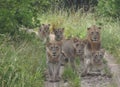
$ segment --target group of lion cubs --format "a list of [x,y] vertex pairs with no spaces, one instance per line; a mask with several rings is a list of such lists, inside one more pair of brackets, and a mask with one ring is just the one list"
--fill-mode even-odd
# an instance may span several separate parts
[[105,51],[102,49],[101,48],[101,41],[100,32],[101,28],[96,26],[97,25],[92,25],[91,27],[87,28],[87,35],[86,39],[82,39],[76,38],[65,39],[64,34],[64,28],[54,28],[52,33],[50,33],[50,24],[42,24],[39,30],[39,35],[41,39],[45,42],[46,42],[46,51],[47,63],[48,67],[49,81],[53,82],[58,81],[60,80],[60,76],[59,74],[61,65],[65,65],[66,62],[70,62],[71,66],[73,69],[73,71],[76,71],[75,62],[75,57],[78,56],[79,56],[80,60],[81,75],[84,76],[88,74],[89,72],[93,70],[102,71],[103,65],[103,59]]

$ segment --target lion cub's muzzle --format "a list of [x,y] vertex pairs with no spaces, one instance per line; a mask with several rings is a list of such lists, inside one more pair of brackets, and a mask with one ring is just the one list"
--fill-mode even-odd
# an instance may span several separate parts
[[52,52],[52,56],[55,57],[57,56],[56,52]]
[[77,56],[78,55],[80,55],[84,54],[84,50],[80,50],[76,51]]
[[101,65],[102,64],[102,60],[98,58],[97,58],[93,60],[94,63],[98,65]]
[[91,40],[91,41],[95,42],[99,41],[99,36],[96,35],[92,37]]

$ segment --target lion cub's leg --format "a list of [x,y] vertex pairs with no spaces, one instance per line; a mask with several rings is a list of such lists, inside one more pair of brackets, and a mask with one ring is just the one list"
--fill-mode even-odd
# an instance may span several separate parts
[[68,57],[67,56],[63,51],[61,54],[61,61],[60,59],[61,66],[65,66],[65,65],[68,61]]
[[89,74],[92,69],[92,61],[91,57],[87,58],[89,57],[85,57],[84,60],[84,69],[81,75],[81,76],[85,76],[85,75]]
[[48,63],[48,67],[49,75],[49,81],[51,82],[55,82],[60,80],[60,74],[59,76],[60,68],[60,63]]
[[75,73],[77,70],[75,62],[75,58],[76,57],[72,56],[68,59],[71,59],[69,60],[72,68]]
[[84,54],[79,57],[80,59],[80,71],[78,72],[82,72],[84,69]]
[[58,63],[54,65],[54,81],[59,81],[60,79],[60,74],[59,76],[60,72],[59,74],[60,70],[60,65],[61,67],[60,63]]
[[52,82],[54,81],[54,76],[53,78],[54,72],[54,65],[53,64],[49,62],[48,65],[49,78],[49,81]]
[[60,63],[48,63],[49,76],[49,81],[51,82],[55,82],[60,80],[59,74],[60,70]]

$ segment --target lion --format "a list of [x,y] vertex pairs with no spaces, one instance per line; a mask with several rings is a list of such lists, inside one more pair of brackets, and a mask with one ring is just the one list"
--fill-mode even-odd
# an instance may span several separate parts
[[59,28],[55,29],[54,27],[53,32],[55,36],[55,40],[57,41],[60,41],[64,39],[64,28]]
[[94,67],[91,67],[95,70],[100,71],[103,67],[104,63],[104,59],[102,58],[104,58],[105,50],[103,49],[98,50],[100,51],[96,51],[92,53],[92,58],[93,56],[92,62],[92,66]]
[[104,73],[101,71],[105,68],[104,59],[103,60],[105,51],[106,50],[100,49],[101,50],[92,52],[91,57],[91,59],[85,59],[85,68],[84,66],[85,69],[84,74],[81,76],[88,74],[90,74],[90,72],[96,72],[100,74]]
[[53,41],[55,42],[51,42],[47,43],[46,50],[47,61],[49,76],[49,81],[53,82],[58,81],[60,80],[60,76],[59,78],[60,74],[59,76],[61,62],[62,54],[62,43],[60,42]]
[[50,32],[49,27],[50,29],[50,24],[42,24],[40,28],[39,29],[38,34],[41,40],[43,40],[43,43],[46,43],[49,39]]
[[106,75],[110,77],[112,76],[111,71],[110,73],[110,69],[107,65],[104,58],[105,50],[103,49],[98,50],[100,51],[96,51],[92,53],[93,60],[92,65],[92,72],[96,72],[98,74],[102,75]]
[[[72,39],[67,39],[63,40],[62,49],[62,51],[65,56],[64,58],[67,58],[71,65],[71,66],[75,72],[77,70],[75,64],[75,57],[77,56],[81,56],[81,58],[84,53],[84,47],[85,45],[84,40],[81,40],[77,38],[70,38]],[[62,63],[63,63],[63,62],[62,61]]]
[[101,32],[99,31],[101,31],[101,27],[98,27],[94,25],[93,25],[87,29],[87,39],[88,43],[87,44],[87,48],[86,49],[93,51],[95,51],[100,50],[101,46],[101,37],[100,36]]

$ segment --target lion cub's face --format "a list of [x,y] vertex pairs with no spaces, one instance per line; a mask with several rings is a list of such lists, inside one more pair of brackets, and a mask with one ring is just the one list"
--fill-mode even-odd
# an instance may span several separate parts
[[104,56],[105,50],[101,49],[102,50],[93,52],[92,56],[93,54],[93,63],[98,64],[102,64]]
[[89,28],[88,29],[88,39],[93,42],[97,42],[100,41],[100,30],[101,28],[94,25]]
[[64,32],[64,28],[59,28],[57,29],[53,29],[53,31],[55,35],[55,39],[58,41],[62,40],[64,36],[63,34]]
[[61,42],[51,42],[47,44],[47,51],[52,58],[54,58],[58,57],[61,53]]
[[77,55],[81,55],[84,54],[85,41],[83,40],[79,40],[78,38],[74,38],[73,40],[74,42],[73,46],[75,49]]
[[49,36],[50,32],[49,28],[50,26],[50,24],[42,24],[39,30],[40,33],[44,36]]

